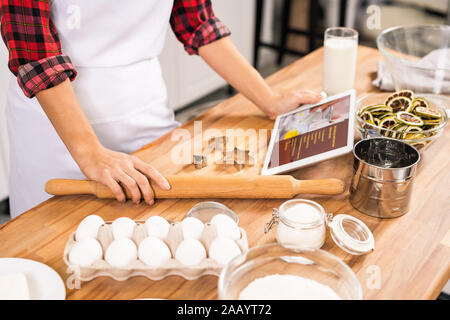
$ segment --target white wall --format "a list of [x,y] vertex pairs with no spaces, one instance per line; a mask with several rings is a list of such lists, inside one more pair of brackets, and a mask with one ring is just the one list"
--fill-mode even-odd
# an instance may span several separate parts
[[5,112],[5,108],[6,92],[10,76],[9,71],[7,67],[7,50],[2,41],[0,44],[0,201],[7,197],[8,193],[8,185],[7,181],[8,173],[8,162],[9,158],[8,154],[7,133],[6,127]]
[[[169,30],[164,50],[160,57],[160,60],[168,89],[171,109],[177,109],[197,99],[226,84],[225,81],[212,71],[203,61],[199,56],[189,56],[184,50],[182,45],[176,39],[172,31]],[[230,0],[214,0],[213,7],[215,13],[231,30],[232,34],[231,38],[235,44],[246,58],[251,61],[253,53],[254,19],[254,1]]]

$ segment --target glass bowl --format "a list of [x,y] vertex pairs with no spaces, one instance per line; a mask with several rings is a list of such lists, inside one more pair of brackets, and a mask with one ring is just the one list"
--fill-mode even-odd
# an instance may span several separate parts
[[448,121],[448,118],[446,110],[450,105],[450,98],[442,95],[426,94],[418,94],[415,96],[426,98],[430,103],[432,108],[440,113],[443,118],[443,122],[438,126],[429,130],[424,130],[420,132],[426,137],[414,139],[408,139],[398,138],[399,135],[397,131],[381,128],[365,121],[358,114],[359,110],[368,105],[383,104],[387,97],[394,92],[388,92],[384,93],[374,93],[363,96],[357,100],[356,109],[355,124],[361,138],[366,138],[370,131],[368,130],[377,130],[381,135],[405,142],[413,146],[421,152],[422,152],[442,134]]
[[206,224],[210,222],[214,216],[220,214],[224,214],[230,217],[237,224],[239,224],[239,218],[237,214],[226,206],[218,202],[210,201],[204,201],[206,202],[201,202],[192,207],[186,215],[185,218],[192,217],[196,218]]
[[404,89],[409,89],[418,92],[427,92],[437,94],[450,93],[449,82],[450,84],[450,58],[448,49],[450,46],[450,26],[446,25],[422,25],[420,26],[400,26],[387,29],[380,33],[377,38],[377,45],[392,76],[396,91]]
[[239,299],[240,294],[252,281],[266,276],[278,274],[281,275],[291,275],[298,276],[318,282],[331,288],[341,299],[350,300],[358,300],[362,299],[362,288],[360,283],[353,271],[341,260],[328,252],[321,250],[300,249],[284,246],[277,244],[269,244],[250,249],[228,263],[221,273],[218,286],[219,294],[219,299],[226,300],[235,300]]

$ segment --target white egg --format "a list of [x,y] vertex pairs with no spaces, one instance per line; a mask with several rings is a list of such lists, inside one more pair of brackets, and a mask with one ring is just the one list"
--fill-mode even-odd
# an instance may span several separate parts
[[131,238],[134,232],[134,231],[136,224],[133,220],[127,217],[120,217],[113,222],[111,228],[112,226],[112,231],[113,235],[116,240],[120,238]]
[[127,238],[120,238],[113,241],[109,246],[106,251],[105,255],[105,259],[111,266],[116,267],[123,267],[128,265],[137,259],[137,249],[135,243],[131,240]]
[[181,223],[183,235],[184,239],[192,238],[193,239],[199,240],[201,237],[204,229],[204,225],[203,222],[196,218],[192,217],[189,217],[184,219]]
[[93,264],[97,260],[101,259],[103,254],[102,248],[100,244],[96,239],[90,238],[86,238],[79,241],[75,242],[69,254],[69,260],[72,264],[83,267],[87,267]]
[[232,240],[229,238],[219,237],[214,240],[211,244],[209,251],[209,257],[216,261],[219,264],[224,265],[240,254],[241,254],[241,250],[234,240]]
[[145,224],[147,229],[147,235],[150,237],[156,237],[164,241],[168,238],[167,237],[169,230],[170,226],[169,222],[165,219],[159,216],[153,216],[148,219],[147,219]]
[[200,264],[206,257],[206,251],[204,247],[198,240],[192,239],[184,239],[179,245],[176,250],[175,257],[178,261],[187,266],[194,266]]
[[147,265],[154,267],[158,267],[167,263],[171,258],[171,253],[167,245],[163,241],[158,238],[154,237],[146,237],[139,245],[138,256],[141,261]]
[[241,236],[240,230],[238,226],[234,220],[230,217],[227,215],[223,214],[219,214],[215,216],[214,216],[211,221],[210,223],[215,226],[217,231],[218,237],[224,237],[229,238],[233,240],[239,240]]
[[95,239],[96,238],[98,233],[99,227],[105,223],[103,219],[100,216],[96,215],[89,215],[82,220],[78,227],[76,231],[75,238],[78,241],[80,241],[87,238],[91,238]]

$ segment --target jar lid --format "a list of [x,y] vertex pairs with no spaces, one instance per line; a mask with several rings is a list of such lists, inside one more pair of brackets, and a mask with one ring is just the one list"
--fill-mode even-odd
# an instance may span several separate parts
[[373,235],[369,228],[360,220],[352,216],[345,214],[340,214],[328,219],[328,224],[333,241],[343,250],[354,255],[360,255],[370,253],[375,247],[375,243]]

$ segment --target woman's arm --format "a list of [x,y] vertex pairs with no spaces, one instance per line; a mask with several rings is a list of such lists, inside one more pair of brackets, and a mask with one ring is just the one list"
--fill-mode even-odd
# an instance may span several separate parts
[[61,52],[61,46],[56,29],[50,18],[50,0],[35,1],[25,0],[0,0],[0,10],[1,32],[2,38],[8,50],[8,66],[12,73],[17,77],[17,81],[26,96],[30,98],[34,97],[38,92],[58,85],[67,79],[74,80],[76,76],[76,71],[69,57]]
[[323,99],[321,95],[312,91],[306,90],[298,90],[282,93],[276,93],[271,89],[256,69],[253,68],[236,48],[229,37],[226,37],[209,44],[199,47],[199,54],[212,68],[230,84],[255,104],[270,117],[274,118],[279,114],[285,113],[292,110],[305,103],[316,103]]
[[64,143],[84,174],[89,178],[100,182],[108,186],[112,190],[119,201],[125,201],[125,196],[118,182],[126,186],[131,192],[133,201],[139,202],[142,195],[147,203],[153,204],[153,192],[146,177],[153,179],[162,188],[170,188],[167,182],[154,168],[135,157],[112,151],[102,147],[92,128],[79,105],[69,80],[73,80],[77,74],[68,56],[63,55],[57,32],[50,18],[50,0],[37,1],[23,0],[1,0],[0,6],[1,34],[9,53],[9,67],[12,73],[16,75],[19,84],[27,97],[36,97]]
[[148,179],[152,179],[163,189],[170,189],[168,182],[156,169],[136,157],[104,148],[100,143],[78,102],[69,80],[67,80],[57,86],[37,93],[36,97],[62,140],[86,177],[104,184],[110,188],[119,201],[125,201],[125,195],[118,182],[120,182],[129,189],[134,203],[139,203],[142,195],[148,204],[153,204],[154,194]]
[[321,95],[308,90],[295,90],[290,92],[280,93],[274,93],[261,76],[246,60],[235,47],[229,37],[230,31],[215,15],[212,8],[211,0],[195,0],[189,1],[175,0],[170,21],[172,28],[178,39],[182,43],[189,54],[198,54],[220,75],[230,84],[258,106],[262,110],[272,118],[279,114],[292,110],[305,103],[315,103],[321,100]]

